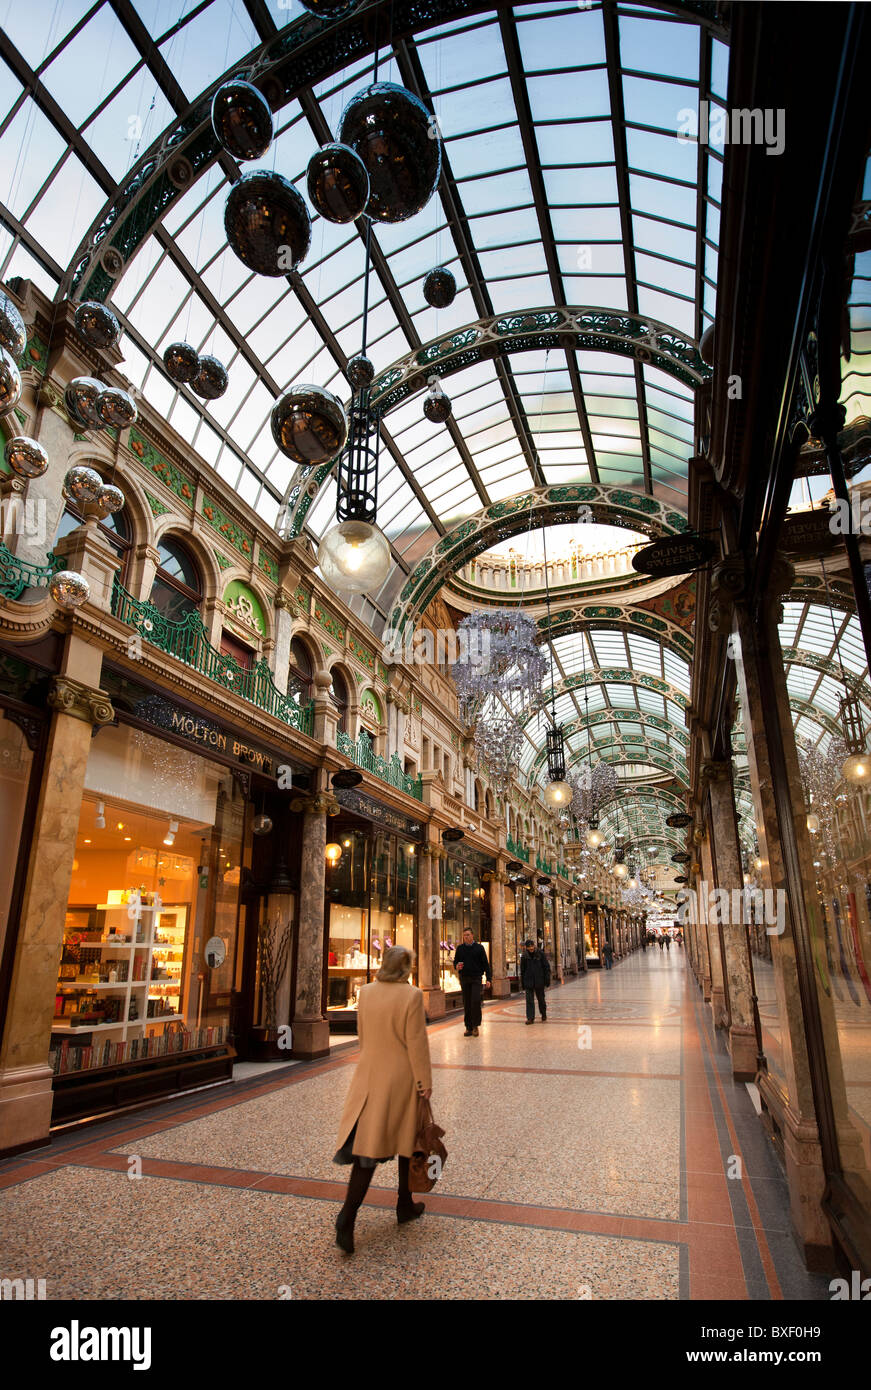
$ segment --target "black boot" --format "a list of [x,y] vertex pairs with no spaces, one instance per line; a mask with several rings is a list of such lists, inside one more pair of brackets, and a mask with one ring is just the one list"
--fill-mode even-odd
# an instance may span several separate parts
[[402,1224],[420,1217],[424,1214],[425,1206],[424,1202],[414,1202],[409,1187],[410,1158],[400,1156],[398,1161],[399,1165],[399,1172],[398,1195],[396,1207],[397,1223]]
[[362,1167],[356,1160],[352,1167],[345,1203],[336,1219],[336,1244],[348,1254],[354,1253],[353,1231],[357,1212],[365,1197],[374,1172],[374,1168]]

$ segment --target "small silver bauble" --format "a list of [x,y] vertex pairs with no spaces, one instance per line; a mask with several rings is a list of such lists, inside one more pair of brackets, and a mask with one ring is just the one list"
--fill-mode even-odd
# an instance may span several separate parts
[[137,416],[137,408],[131,396],[121,388],[109,387],[104,389],[97,398],[96,410],[99,417],[105,425],[120,428],[125,428],[135,423]]
[[343,224],[353,221],[364,212],[369,196],[369,176],[365,166],[356,152],[347,146],[337,143],[323,145],[312,157],[307,168],[307,188],[310,200],[320,215],[329,222]]
[[452,413],[452,404],[449,398],[439,385],[430,385],[430,389],[424,401],[423,408],[424,415],[430,422],[440,424],[445,423]]
[[198,373],[191,383],[191,389],[202,398],[209,400],[218,399],[226,391],[228,383],[228,377],[225,367],[217,358],[207,355],[199,357]]
[[318,386],[306,384],[296,384],[275,405],[271,414],[272,435],[281,452],[298,464],[320,464],[335,458],[345,446],[348,432],[348,421],[342,404],[334,395]]
[[200,360],[197,351],[192,345],[185,342],[176,342],[169,345],[163,355],[163,360],[170,378],[174,381],[181,384],[188,384],[194,381],[199,371]]
[[265,814],[260,814],[255,817],[252,824],[252,831],[254,835],[263,836],[269,834],[273,827],[273,823],[270,817]]
[[451,271],[445,267],[441,266],[430,270],[424,278],[423,287],[423,294],[427,303],[436,308],[445,308],[451,305],[456,295],[456,280]]
[[214,95],[211,114],[213,130],[221,145],[238,160],[245,161],[261,158],[269,148],[273,137],[273,118],[268,102],[259,90],[247,81],[235,80],[223,84]]
[[104,384],[93,378],[83,376],[75,378],[68,383],[65,392],[65,403],[67,411],[73,422],[87,429],[104,429],[104,422],[97,413],[96,407],[98,399],[105,389]]
[[348,360],[346,374],[351,385],[356,390],[368,387],[373,382],[375,370],[374,366],[370,359],[361,353]]
[[60,571],[54,575],[49,585],[50,596],[57,605],[67,611],[75,610],[87,601],[90,596],[90,588],[88,582],[83,575],[74,571]]
[[15,361],[23,354],[26,344],[26,331],[23,319],[19,311],[8,295],[0,290],[0,347],[9,352]]
[[120,337],[120,326],[114,314],[102,303],[95,301],[85,301],[77,307],[74,319],[76,329],[89,345],[102,349],[116,345]]
[[5,348],[0,350],[0,414],[8,413],[17,405],[21,395],[22,386],[20,373],[15,361],[9,352]]
[[82,505],[96,501],[104,485],[100,475],[94,469],[84,466],[74,466],[67,471],[64,481],[64,488],[69,497],[76,502]]
[[102,487],[96,499],[99,505],[108,513],[113,514],[121,511],[125,503],[125,498],[121,489],[114,485],[108,484]]
[[4,454],[6,462],[15,474],[22,478],[34,478],[42,476],[47,470],[49,461],[47,452],[43,445],[34,439],[23,436],[17,436],[6,443]]

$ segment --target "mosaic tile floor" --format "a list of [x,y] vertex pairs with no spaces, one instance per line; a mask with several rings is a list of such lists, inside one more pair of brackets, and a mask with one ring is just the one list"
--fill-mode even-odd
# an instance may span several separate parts
[[523,1003],[516,996],[488,1006],[479,1039],[466,1039],[457,1016],[431,1027],[435,1114],[448,1133],[449,1160],[423,1220],[399,1229],[394,1220],[396,1164],[380,1167],[357,1221],[353,1259],[333,1245],[333,1222],[344,1193],[342,1174],[331,1162],[338,1121],[357,1049],[275,1074],[252,1072],[243,1086],[214,1089],[56,1139],[51,1146],[0,1163],[0,1268],[45,1276],[49,1299],[276,1299],[289,1289],[294,1299],[679,1299],[828,1297],[824,1283],[808,1276],[788,1238],[788,1199],[782,1174],[764,1144],[748,1155],[740,1194],[725,1177],[725,1162],[749,1116],[759,1128],[746,1088],[732,1083],[679,954],[662,960],[648,952],[549,991],[549,1021],[527,1030]]

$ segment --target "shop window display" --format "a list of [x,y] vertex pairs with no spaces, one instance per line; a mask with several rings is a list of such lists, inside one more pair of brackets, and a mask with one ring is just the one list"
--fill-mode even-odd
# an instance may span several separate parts
[[489,924],[489,895],[480,870],[450,856],[442,861],[442,914],[439,960],[439,986],[447,994],[460,994],[460,982],[453,965],[453,957],[465,929],[469,928],[490,957]]
[[336,841],[342,855],[326,868],[326,887],[328,907],[327,1013],[357,1009],[360,988],[372,980],[380,967],[384,951],[396,944],[415,950],[414,931],[417,885],[417,846],[387,832],[371,834],[354,828],[338,835]]
[[241,870],[244,801],[228,769],[124,726],[102,729],[92,745],[78,829],[51,1034],[52,1065],[56,1073],[99,1067],[226,1041],[236,969],[238,893]]

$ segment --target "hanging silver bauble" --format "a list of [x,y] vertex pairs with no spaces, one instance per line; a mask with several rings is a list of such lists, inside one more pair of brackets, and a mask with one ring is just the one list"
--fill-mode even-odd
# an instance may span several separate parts
[[105,425],[118,428],[125,428],[135,423],[138,414],[136,406],[130,394],[120,388],[108,387],[102,390],[96,401],[96,412]]
[[60,571],[53,576],[49,585],[49,592],[52,599],[58,606],[67,611],[73,611],[89,600],[90,594],[90,588],[88,582],[83,575],[74,571]]
[[261,158],[269,148],[273,137],[273,118],[269,104],[259,90],[250,83],[235,79],[220,86],[213,97],[211,116],[213,131],[220,144],[239,161],[248,161]]
[[305,201],[291,182],[280,174],[259,170],[242,175],[230,191],[225,208],[224,222],[228,243],[235,254],[248,268],[262,275],[275,277],[285,275],[304,260],[309,250],[311,235],[311,220]]
[[252,834],[259,836],[264,836],[270,833],[273,827],[273,823],[270,817],[265,814],[259,814],[254,819],[252,825]]
[[64,481],[64,490],[71,499],[81,505],[91,503],[97,500],[104,485],[99,473],[94,469],[84,466],[74,466],[67,471]]
[[435,121],[419,98],[402,86],[381,82],[363,88],[350,99],[341,117],[337,133],[339,142],[352,148],[366,167],[370,182],[370,193],[366,211],[372,219],[389,223],[404,221],[421,211],[435,190],[441,172],[441,142]]
[[432,423],[441,424],[445,423],[452,414],[452,404],[449,397],[442,389],[436,378],[430,384],[429,390],[424,400],[423,407],[424,416]]
[[197,351],[192,345],[185,342],[176,342],[169,345],[164,352],[163,357],[164,364],[171,379],[180,384],[188,384],[194,381],[199,371],[200,361]]
[[209,400],[217,399],[225,393],[228,385],[228,374],[222,363],[216,357],[209,355],[199,356],[197,373],[191,384],[191,389],[202,398]]
[[310,200],[317,211],[324,219],[332,223],[343,224],[353,221],[364,212],[369,196],[369,176],[365,166],[353,149],[338,143],[323,145],[312,157],[307,168],[307,187]]
[[11,355],[14,360],[20,358],[25,349],[26,343],[26,328],[21,314],[9,296],[0,289],[0,346]]
[[102,350],[117,344],[120,337],[120,325],[114,314],[103,304],[97,301],[87,301],[78,305],[74,318],[75,328],[82,338],[92,346]]
[[125,496],[120,488],[111,484],[106,484],[101,489],[96,500],[106,513],[113,514],[121,511],[125,503]]
[[106,388],[103,383],[93,378],[83,376],[72,379],[65,388],[65,403],[68,414],[74,423],[86,429],[104,429],[104,422],[97,413],[97,401]]
[[715,326],[712,322],[703,333],[699,341],[698,350],[703,362],[708,366],[713,367],[714,330]]
[[362,389],[372,384],[375,372],[374,365],[368,357],[361,353],[349,359],[346,369],[346,375],[352,387],[356,390]]
[[43,445],[36,440],[23,436],[16,436],[6,443],[4,453],[5,461],[15,474],[22,478],[38,478],[46,472],[49,462],[48,454]]
[[451,305],[456,295],[456,280],[451,271],[445,267],[441,266],[430,270],[424,278],[423,287],[423,294],[427,303],[436,308],[445,308]]
[[298,464],[320,464],[335,458],[343,449],[347,440],[348,420],[341,402],[329,392],[315,385],[296,384],[276,403],[271,414],[271,427],[274,440],[281,452]]
[[0,350],[0,414],[4,414],[14,409],[20,400],[22,385],[20,373],[15,361],[10,353],[5,348]]

